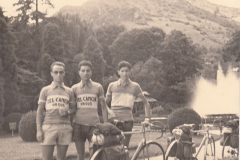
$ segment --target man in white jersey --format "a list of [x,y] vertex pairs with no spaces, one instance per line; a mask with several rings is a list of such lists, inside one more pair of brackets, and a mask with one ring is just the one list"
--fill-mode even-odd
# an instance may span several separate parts
[[[54,147],[57,146],[57,160],[65,160],[66,154],[68,147],[72,140],[72,129],[68,115],[71,111],[71,110],[75,105],[75,101],[73,93],[71,89],[63,84],[63,78],[65,75],[65,65],[61,62],[54,62],[51,66],[51,75],[53,78],[52,84],[45,87],[41,90],[39,98],[38,105],[36,120],[37,126],[37,139],[41,144],[42,150],[43,160],[52,160],[53,158]],[[45,116],[43,115],[45,111]]]
[[84,160],[85,150],[85,142],[87,138],[90,144],[90,152],[92,152],[91,148],[92,148],[91,138],[93,134],[93,130],[95,129],[96,124],[100,122],[97,109],[98,107],[98,102],[100,103],[102,111],[103,117],[104,122],[107,122],[107,112],[103,88],[101,84],[94,82],[91,80],[92,72],[92,66],[91,62],[87,61],[84,60],[79,63],[78,68],[78,72],[81,78],[81,82],[76,84],[71,87],[73,91],[77,102],[76,115],[73,121],[73,139],[75,142],[76,147],[77,151],[77,160]]
[[[138,83],[131,81],[129,78],[131,66],[130,62],[122,61],[118,64],[118,73],[120,77],[121,78],[117,81],[110,83],[107,90],[106,99],[106,104],[109,104],[110,100],[111,102],[111,108],[110,110],[108,106],[108,111],[110,115],[118,120],[124,121],[124,124],[123,131],[132,131],[133,125],[133,118],[132,111],[134,104],[134,102],[137,97],[141,98],[145,106],[145,109],[146,117],[151,118],[149,117],[150,113],[150,106],[143,93]],[[130,140],[131,135],[126,135],[123,144],[128,147]]]

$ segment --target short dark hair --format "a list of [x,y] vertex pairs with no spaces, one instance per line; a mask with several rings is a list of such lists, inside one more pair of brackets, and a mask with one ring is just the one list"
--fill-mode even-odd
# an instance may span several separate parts
[[52,63],[50,68],[52,72],[52,70],[53,66],[57,65],[58,66],[62,66],[64,69],[65,71],[65,64],[62,62],[56,61]]
[[78,70],[80,70],[82,66],[89,66],[92,71],[92,63],[90,61],[84,60],[80,62],[79,62],[78,66]]
[[132,66],[129,62],[125,61],[120,61],[118,64],[118,70],[119,70],[123,67],[128,67],[129,69],[129,71],[132,67]]

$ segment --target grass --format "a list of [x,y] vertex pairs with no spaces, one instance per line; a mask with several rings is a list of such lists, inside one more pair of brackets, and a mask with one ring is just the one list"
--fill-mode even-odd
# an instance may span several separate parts
[[[11,134],[0,134],[0,147],[1,145],[0,154],[0,159],[3,160],[41,160],[41,155],[42,157],[40,143],[36,142],[24,142],[21,138],[16,132],[13,137]],[[138,144],[142,138],[142,134],[133,134],[131,138],[131,139],[129,147],[130,156],[133,155],[133,154],[136,149]],[[70,160],[76,160],[76,151],[74,143],[71,143],[68,150],[67,155],[67,159]],[[167,148],[167,137],[171,136],[171,135],[168,131],[166,134],[165,133],[161,139],[154,140],[160,143],[164,149],[165,151]],[[199,145],[201,141],[203,136],[199,135],[199,136],[194,135],[193,139],[197,146]],[[147,135],[147,139],[149,139],[153,140],[158,137],[158,136],[157,132],[151,132],[151,133]],[[88,147],[88,143],[86,143],[86,156],[85,160],[89,159]],[[220,136],[216,135],[214,135],[214,139],[216,140],[220,139]],[[56,149],[53,154],[56,155]]]

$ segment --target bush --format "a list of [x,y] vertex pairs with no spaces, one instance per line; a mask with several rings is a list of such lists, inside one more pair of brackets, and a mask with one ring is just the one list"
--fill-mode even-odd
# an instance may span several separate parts
[[12,122],[16,122],[17,124],[16,123],[16,128],[15,132],[18,132],[18,128],[20,120],[21,120],[22,115],[23,114],[19,113],[15,112],[17,113],[11,113],[6,116],[3,123],[2,128],[3,130],[7,132],[11,132],[10,128],[9,127],[9,123]]
[[23,141],[37,141],[36,136],[37,131],[36,128],[36,111],[31,111],[27,113],[22,116],[19,126],[19,131],[20,137],[21,137]]
[[158,106],[152,109],[152,114],[154,114],[161,115],[164,109],[162,106]]
[[169,130],[172,132],[173,129],[177,126],[184,124],[195,124],[195,128],[193,129],[199,129],[199,125],[201,122],[201,117],[198,115],[199,114],[192,109],[188,108],[179,108],[172,112],[169,116],[168,122]]

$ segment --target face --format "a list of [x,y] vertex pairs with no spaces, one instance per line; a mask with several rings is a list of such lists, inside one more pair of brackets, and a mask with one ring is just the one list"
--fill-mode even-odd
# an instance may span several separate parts
[[90,67],[88,66],[81,66],[80,70],[78,72],[80,76],[81,79],[85,81],[90,80],[90,79],[92,75],[92,71]]
[[121,79],[128,79],[130,74],[130,71],[128,67],[122,67],[119,71],[118,69],[118,74],[119,74]]
[[53,77],[53,81],[58,82],[63,82],[63,79],[65,75],[64,67],[62,66],[55,65],[52,67],[51,76]]

